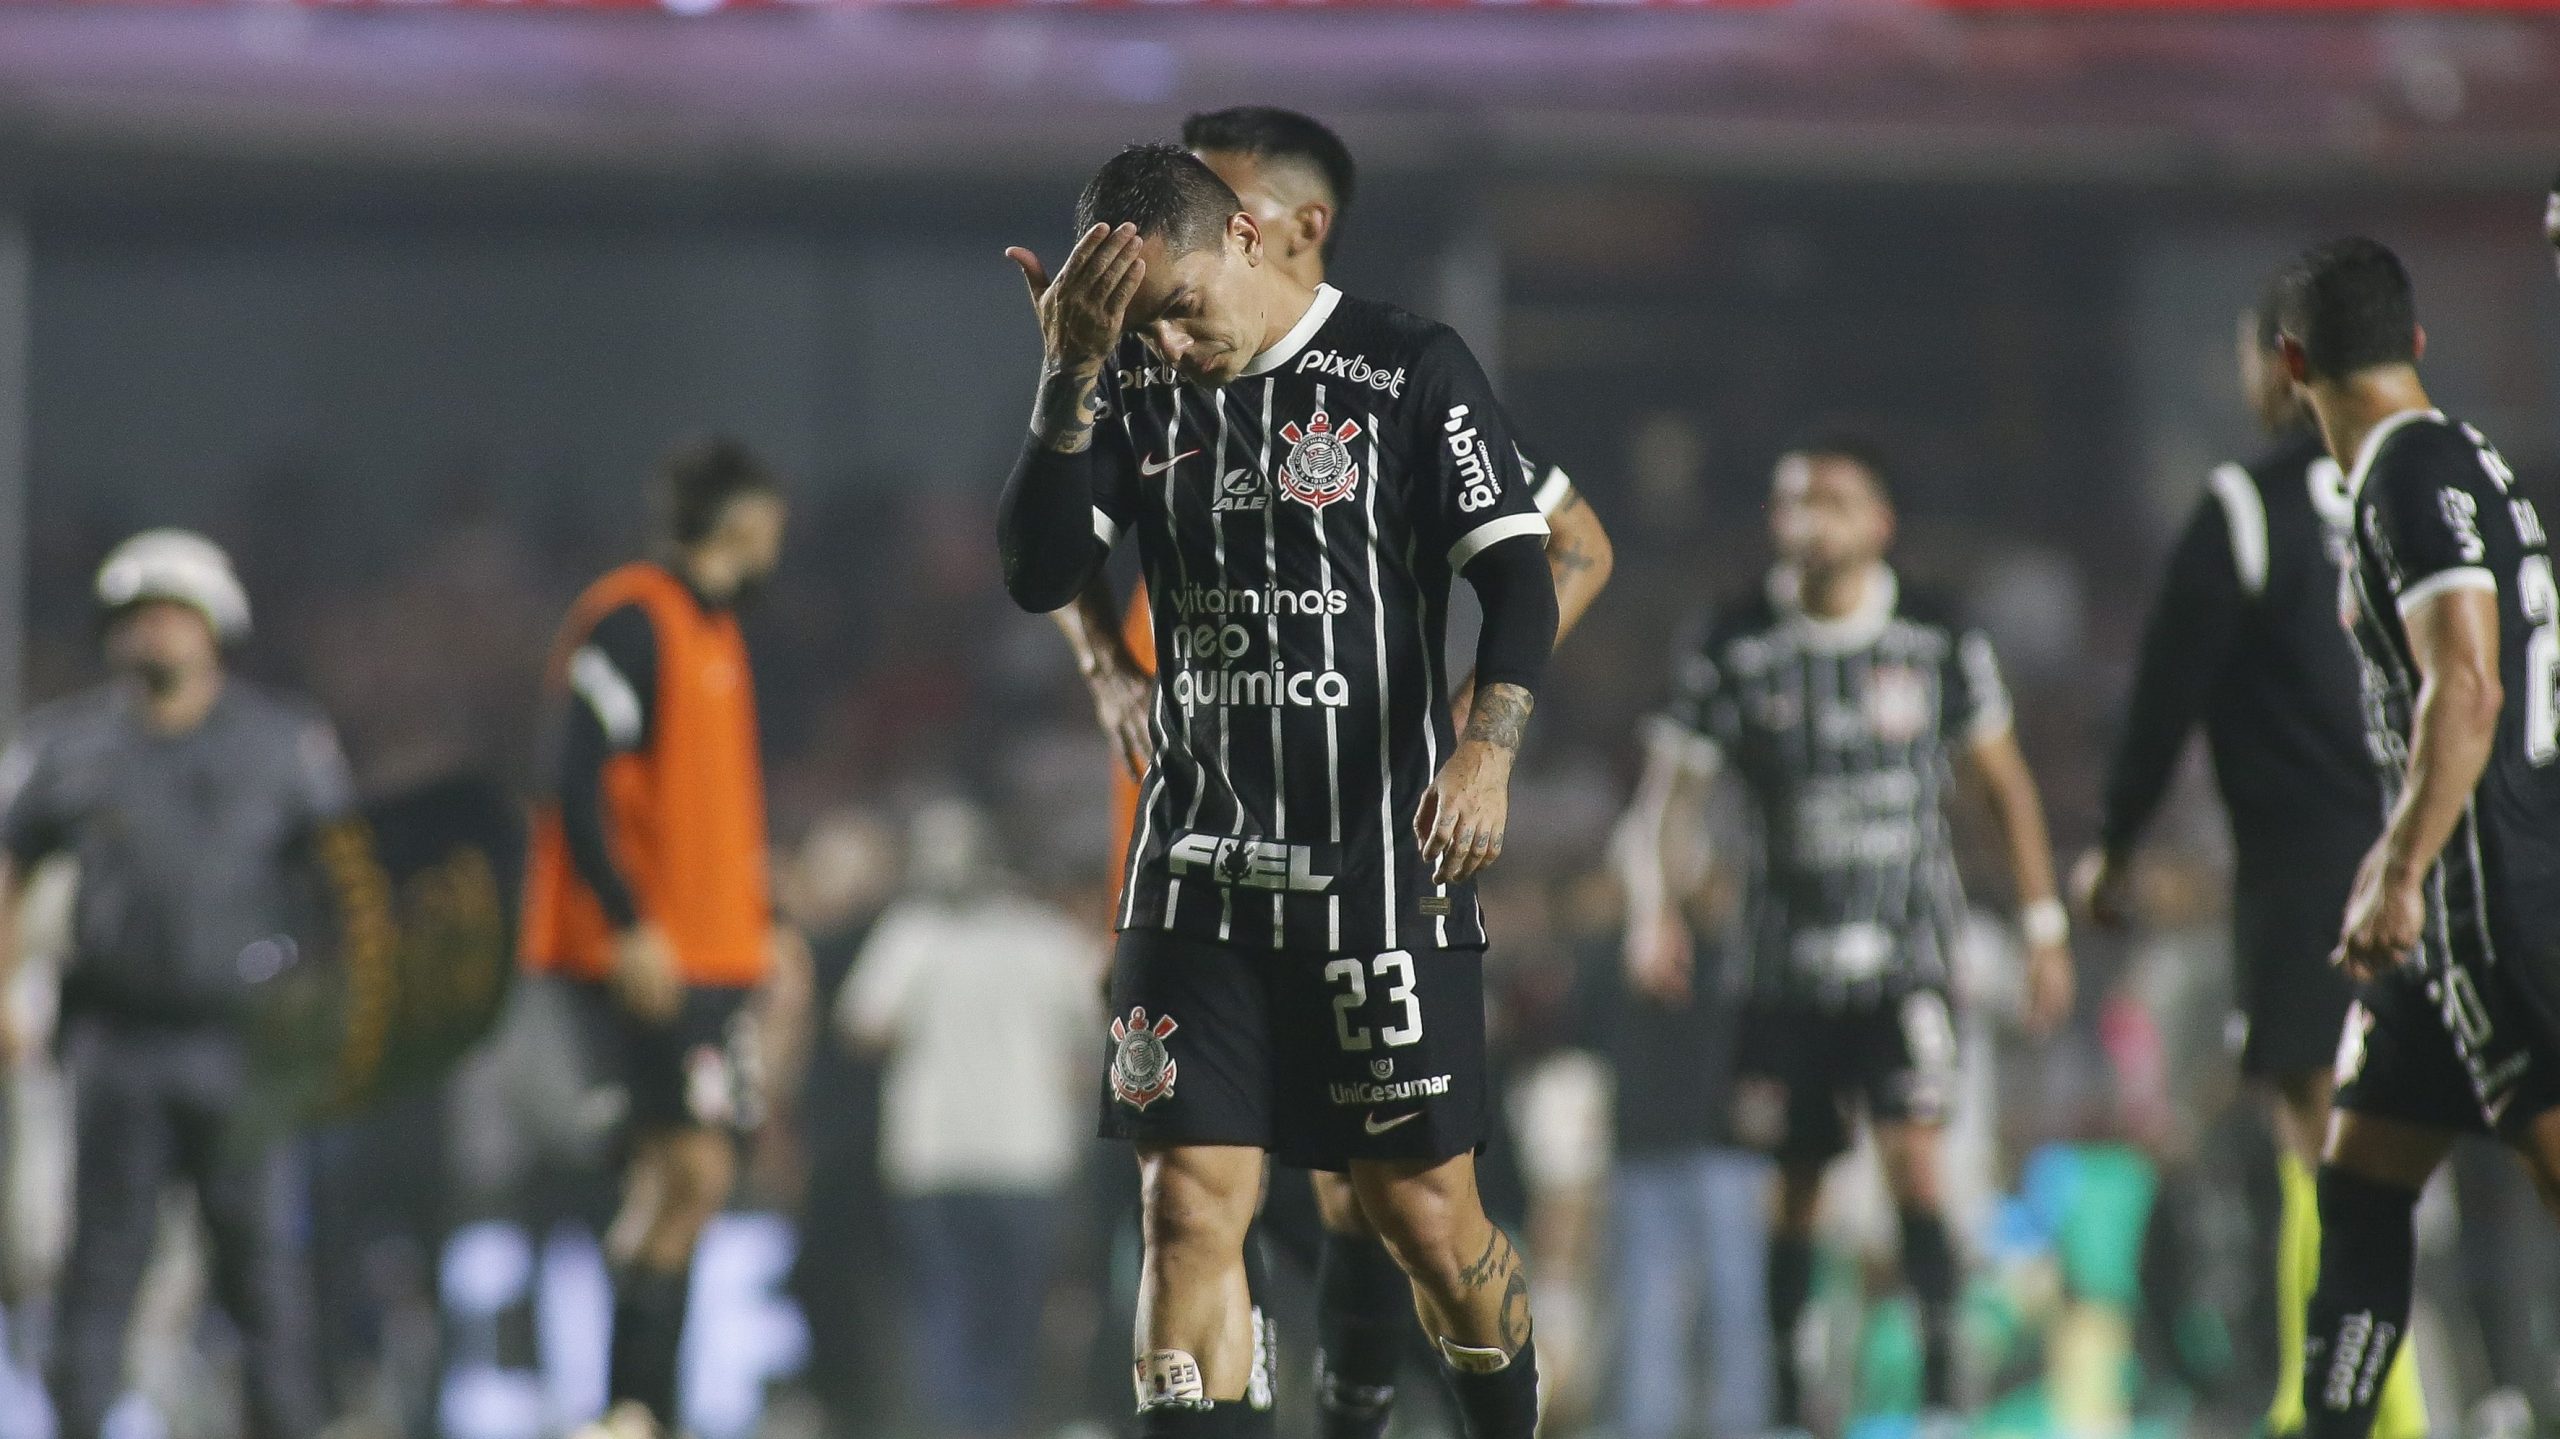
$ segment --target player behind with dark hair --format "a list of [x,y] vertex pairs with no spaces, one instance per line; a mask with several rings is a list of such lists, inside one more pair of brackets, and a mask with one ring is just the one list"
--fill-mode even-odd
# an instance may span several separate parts
[[[1348,1173],[1362,1210],[1404,1270],[1475,1439],[1528,1439],[1537,1415],[1526,1271],[1478,1198],[1473,1159],[1491,1124],[1484,1046],[1482,951],[1488,941],[1472,881],[1502,850],[1509,775],[1556,628],[1556,596],[1537,543],[1545,534],[1481,369],[1448,327],[1297,279],[1268,259],[1258,221],[1207,166],[1176,146],[1133,146],[1104,166],[1078,201],[1078,244],[1048,286],[1036,256],[1016,249],[1040,318],[1045,360],[1030,433],[998,512],[1007,591],[1027,610],[1052,611],[1082,595],[1119,536],[1137,537],[1165,671],[1154,688],[1154,755],[1120,909],[1103,1132],[1138,1147],[1145,1247],[1135,1370],[1142,1434],[1182,1436],[1246,1432],[1254,1343],[1242,1256],[1266,1157]],[[1457,734],[1442,655],[1449,585],[1461,575],[1483,603],[1475,706]]]
[[520,946],[526,965],[573,982],[610,1076],[626,1098],[624,1200],[606,1240],[615,1286],[604,1432],[621,1439],[677,1432],[677,1365],[694,1249],[704,1226],[729,1200],[739,1137],[761,1114],[750,1000],[778,966],[806,963],[795,934],[773,925],[766,858],[765,809],[751,671],[735,611],[761,590],[778,561],[788,511],[776,477],[737,442],[708,438],[679,446],[662,462],[655,497],[655,555],[607,573],[580,597],[562,628],[545,681],[550,720],[544,789],[535,813]]
[[1761,590],[1724,606],[1682,668],[1627,823],[1630,902],[1627,960],[1634,983],[1669,1000],[1687,999],[1695,951],[1663,858],[1674,838],[1697,833],[1707,781],[1728,767],[1741,782],[1760,836],[1736,1103],[1735,1131],[1776,1154],[1781,1179],[1767,1275],[1779,1427],[1807,1424],[1795,1332],[1811,1293],[1814,1226],[1824,1180],[1861,1108],[1874,1128],[1899,1218],[1903,1273],[1917,1301],[1924,1348],[1924,1397],[1933,1426],[1952,1419],[1959,1258],[1945,1219],[1941,1151],[1956,1078],[1956,1032],[1949,1006],[1953,946],[1964,912],[1943,800],[1958,770],[1983,788],[2006,842],[2026,947],[2030,1023],[2048,1031],[2069,1014],[2074,978],[2042,809],[1987,637],[1904,592],[1885,559],[1896,521],[1876,452],[1857,436],[1820,435],[1791,448],[1776,464],[1770,515],[1780,561]]
[[[2126,720],[2108,771],[2098,846],[2081,860],[2075,883],[2094,919],[2112,929],[2129,921],[2130,869],[2139,839],[2166,795],[2190,731],[2203,727],[2235,845],[2233,944],[2243,1075],[2267,1091],[2279,1143],[2281,1217],[2277,1239],[2278,1390],[2266,1421],[2269,1435],[2293,1435],[2303,1426],[2299,1377],[2293,1370],[2320,1248],[2314,1173],[2328,1130],[2332,1071],[2352,988],[2327,962],[2356,867],[2380,826],[2380,791],[2366,737],[2354,645],[2342,628],[2339,598],[2352,510],[2342,469],[2326,452],[2283,366],[2273,288],[2241,319],[2237,346],[2242,391],[2274,444],[2252,464],[2217,467],[2178,541],[2149,616]],[[2412,1362],[2399,1363],[2385,1388],[2376,1431],[2387,1439],[2415,1439],[2426,1432],[2425,1405]]]
[[[1310,287],[1321,285],[1357,188],[1356,166],[1346,145],[1326,125],[1304,114],[1274,107],[1247,106],[1191,115],[1184,123],[1181,142],[1231,187],[1262,233],[1265,259]],[[1384,1432],[1392,1412],[1395,1379],[1415,1326],[1403,1273],[1364,1222],[1346,1178],[1318,1170],[1313,1179],[1325,1237],[1317,1263],[1319,1400],[1326,1439],[1373,1439]],[[1054,616],[1070,640],[1104,726],[1133,774],[1119,784],[1123,834],[1134,832],[1137,772],[1143,770],[1154,669],[1143,590],[1133,599],[1124,622],[1114,592],[1100,582]],[[1562,468],[1537,458],[1524,446],[1518,460],[1550,529],[1545,551],[1559,606],[1558,641],[1573,629],[1608,582],[1614,556],[1609,535]],[[1463,678],[1455,686],[1461,721],[1474,685]]]
[[2360,1439],[2372,1429],[2383,1377],[2405,1337],[2411,1309],[2417,1196],[2460,1134],[2493,1134],[2519,1151],[2547,1201],[2560,1191],[2560,683],[2560,601],[2542,520],[2485,437],[2432,407],[2415,367],[2424,347],[2407,270],[2387,247],[2352,238],[2308,250],[2280,278],[2278,317],[2282,358],[2344,473],[2353,509],[2350,596],[2372,742],[2381,759],[2388,820],[2354,877],[2334,962],[2366,984],[2342,1039],[2336,1110],[2317,1183],[2322,1235],[2302,1376],[2311,1439]]

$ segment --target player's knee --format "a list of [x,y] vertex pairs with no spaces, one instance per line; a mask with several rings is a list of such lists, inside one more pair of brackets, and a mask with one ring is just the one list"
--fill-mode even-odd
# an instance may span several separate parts
[[1790,1164],[1781,1170],[1771,1208],[1773,1228],[1778,1235],[1790,1238],[1808,1238],[1815,1230],[1823,1189],[1824,1167]]
[[688,1135],[660,1151],[660,1225],[696,1232],[727,1203],[734,1186],[736,1163],[731,1141],[723,1134]]
[[1365,1195],[1366,1210],[1378,1238],[1409,1276],[1428,1292],[1449,1293],[1458,1283],[1460,1273],[1478,1254],[1463,1253],[1465,1238],[1490,1228],[1471,1189],[1460,1196],[1424,1176],[1415,1176],[1377,1185]]
[[1940,1159],[1942,1131],[1935,1126],[1897,1125],[1879,1134],[1887,1188],[1898,1207],[1934,1210],[1943,1205],[1943,1179]]
[[1258,1166],[1250,1169],[1201,1152],[1173,1149],[1144,1157],[1141,1170],[1142,1233],[1149,1251],[1160,1256],[1173,1253],[1206,1255],[1240,1251],[1253,1216],[1260,1180]]

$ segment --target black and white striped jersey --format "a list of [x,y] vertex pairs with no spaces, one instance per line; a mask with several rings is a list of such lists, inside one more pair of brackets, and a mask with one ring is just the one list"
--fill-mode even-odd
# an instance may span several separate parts
[[2394,803],[2406,777],[2419,678],[2404,619],[2431,599],[2452,590],[2479,589],[2497,595],[2503,703],[2490,764],[2428,883],[2430,912],[2423,958],[2432,978],[2450,958],[2469,967],[2511,965],[2550,1015],[2560,1015],[2560,599],[2543,522],[2500,455],[2478,431],[2434,411],[2411,410],[2389,417],[2369,434],[2347,476],[2355,507],[2355,631],[2366,685],[2366,715],[2383,764],[2386,799]]
[[1680,670],[1668,720],[1693,769],[1730,768],[1743,787],[1756,836],[1750,903],[1752,955],[1744,980],[1754,997],[1844,1005],[1945,985],[1963,904],[1943,802],[1955,757],[1978,738],[2004,732],[2012,722],[2009,700],[1987,637],[1948,622],[1930,605],[1905,600],[1892,570],[1880,568],[1857,612],[1833,620],[1810,616],[1795,603],[1791,572],[1780,569],[1765,589],[1716,615]]
[[1136,536],[1153,616],[1157,665],[1154,762],[1143,792],[1118,923],[1251,947],[1371,954],[1407,946],[1472,947],[1487,943],[1472,887],[1432,884],[1410,830],[1418,804],[1453,745],[1443,634],[1451,579],[1491,544],[1547,533],[1500,409],[1467,346],[1446,326],[1324,286],[1299,324],[1227,386],[1213,390],[1181,382],[1139,341],[1125,343],[1106,376],[1100,442],[1114,449],[1095,494],[1095,528],[1106,544]]

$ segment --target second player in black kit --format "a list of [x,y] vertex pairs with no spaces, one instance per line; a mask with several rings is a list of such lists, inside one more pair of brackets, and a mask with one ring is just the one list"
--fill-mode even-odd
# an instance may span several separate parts
[[2433,408],[2415,368],[2422,346],[2408,273],[2387,247],[2359,238],[2314,248],[2289,267],[2278,294],[2285,366],[2312,407],[2332,456],[2343,460],[2353,508],[2352,602],[2368,724],[2382,764],[2388,818],[2349,895],[2337,962],[2369,982],[2342,1041],[2335,1119],[2317,1185],[2323,1237],[2301,1376],[2309,1439],[2363,1439],[2411,1314],[2417,1196],[2462,1133],[2495,1134],[2518,1152],[2548,1197],[2560,1184],[2560,907],[2560,604],[2543,520],[2483,435]]
[[[1268,1422],[1247,1409],[1242,1244],[1262,1184],[1258,1149],[1304,1167],[1351,1171],[1362,1206],[1406,1272],[1477,1439],[1526,1439],[1536,1415],[1526,1276],[1507,1238],[1481,1215],[1471,1163],[1489,1128],[1481,952],[1487,940],[1471,880],[1501,849],[1509,768],[1557,622],[1540,517],[1484,374],[1448,327],[1275,272],[1231,189],[1178,147],[1137,146],[1104,168],[1078,205],[1085,234],[1052,285],[1017,251],[1037,295],[1048,356],[1032,434],[999,509],[1008,592],[1031,610],[1071,604],[1124,535],[1137,540],[1152,609],[1158,664],[1151,764],[1119,917],[1102,1132],[1138,1145],[1149,1245],[1135,1378],[1145,1433],[1194,1436]],[[1467,733],[1453,733],[1444,651],[1448,586],[1463,574],[1485,608]]]

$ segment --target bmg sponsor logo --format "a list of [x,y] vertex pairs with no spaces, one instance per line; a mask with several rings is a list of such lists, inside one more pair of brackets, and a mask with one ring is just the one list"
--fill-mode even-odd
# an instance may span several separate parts
[[1322,377],[1341,380],[1353,385],[1364,386],[1399,399],[1406,380],[1406,370],[1402,367],[1389,371],[1371,365],[1364,356],[1340,354],[1311,348],[1300,357],[1295,373],[1303,374],[1313,371]]
[[1318,871],[1321,863],[1327,870],[1335,867],[1329,854],[1320,855],[1314,846],[1247,837],[1187,831],[1177,836],[1167,850],[1167,866],[1173,875],[1200,874],[1228,886],[1292,893],[1323,893],[1332,887],[1334,875]]
[[1500,469],[1470,418],[1470,407],[1462,403],[1451,406],[1444,424],[1444,436],[1461,484],[1459,506],[1462,512],[1471,514],[1497,503],[1501,493]]

